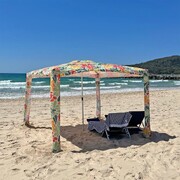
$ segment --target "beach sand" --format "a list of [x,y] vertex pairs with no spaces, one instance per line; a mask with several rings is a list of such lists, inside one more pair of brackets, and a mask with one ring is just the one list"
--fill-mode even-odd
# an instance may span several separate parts
[[[131,139],[122,135],[121,138],[108,140],[95,133],[87,131],[87,123],[85,120],[85,129],[83,130],[81,115],[81,97],[62,97],[61,104],[61,144],[62,152],[55,154],[51,153],[52,143],[52,139],[50,115],[50,105],[48,99],[32,99],[30,122],[36,127],[34,128],[29,128],[23,125],[24,99],[10,100],[0,100],[0,179],[5,180],[37,179],[50,180],[69,180],[76,179],[80,180],[103,179],[130,179],[161,180],[180,179],[180,91],[176,90],[166,90],[162,91],[154,91],[150,92],[151,120],[152,138],[148,139],[143,138],[141,134],[134,134]],[[101,94],[102,112],[102,116],[111,112],[123,112],[135,110],[143,110],[144,106],[143,92],[132,92],[134,93]],[[94,117],[96,109],[95,95],[88,95],[84,97],[85,109],[85,118]]]

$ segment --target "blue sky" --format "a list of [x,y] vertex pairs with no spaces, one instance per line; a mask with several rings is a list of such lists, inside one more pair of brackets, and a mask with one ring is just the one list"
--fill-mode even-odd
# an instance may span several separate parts
[[156,58],[180,54],[180,0],[0,0],[0,72],[26,72],[44,67],[68,62],[74,59],[90,59],[95,61],[119,64],[123,65],[144,62]]

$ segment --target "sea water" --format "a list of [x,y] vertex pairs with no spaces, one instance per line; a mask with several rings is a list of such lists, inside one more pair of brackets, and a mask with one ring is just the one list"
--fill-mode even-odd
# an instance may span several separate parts
[[[1,74],[0,72],[0,99],[14,99],[21,98],[25,96],[26,75],[24,74],[11,74],[5,73]],[[143,80],[138,78],[137,79],[127,78],[104,78],[100,80],[100,85],[101,93],[109,93],[137,91],[143,91]],[[61,96],[74,96],[81,95],[81,80],[80,78],[64,77],[65,78],[61,78],[61,82],[60,89]],[[50,83],[50,82],[49,78],[36,78],[38,79],[33,79],[32,84],[32,98],[40,98],[49,97]],[[150,90],[173,89],[179,89],[180,91],[180,81],[176,80],[150,80]],[[95,88],[96,90],[95,83],[95,79],[89,78],[83,78],[83,86],[84,94],[95,94]]]

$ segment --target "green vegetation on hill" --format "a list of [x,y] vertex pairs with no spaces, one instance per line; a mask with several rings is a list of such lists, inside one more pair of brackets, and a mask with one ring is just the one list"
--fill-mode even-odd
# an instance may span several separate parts
[[160,58],[148,61],[144,63],[142,63],[131,65],[130,66],[138,67],[146,69],[148,69],[150,74],[180,74],[180,56],[172,56],[168,57]]

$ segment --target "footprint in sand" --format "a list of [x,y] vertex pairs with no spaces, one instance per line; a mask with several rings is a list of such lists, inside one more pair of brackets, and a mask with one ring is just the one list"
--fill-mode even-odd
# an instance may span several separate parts
[[17,158],[16,157],[15,163],[18,164],[22,161],[28,158],[26,157],[28,156],[21,156]]
[[15,168],[11,169],[14,171],[19,171],[21,169]]

